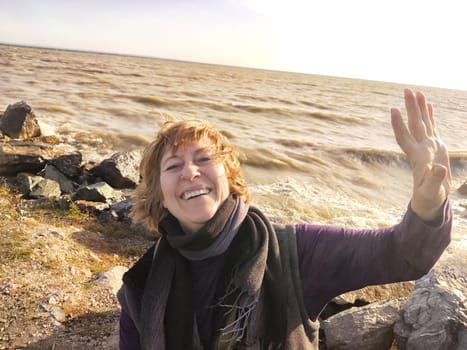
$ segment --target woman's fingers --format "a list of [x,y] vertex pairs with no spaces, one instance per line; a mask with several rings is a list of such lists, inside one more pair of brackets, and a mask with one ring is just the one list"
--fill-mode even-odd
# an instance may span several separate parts
[[442,184],[445,180],[448,174],[448,170],[445,166],[438,164],[434,164],[431,168],[427,166],[425,169],[425,176],[423,176],[423,180],[419,185],[414,187],[414,191],[411,203],[414,212],[420,217],[425,220],[432,220],[438,216],[439,210],[446,198],[448,191],[447,189],[443,188]]
[[438,136],[437,133],[437,131],[435,119],[434,115],[433,108],[432,104],[428,103],[427,105],[429,114],[429,119],[431,123],[433,136]]
[[[422,113],[419,103],[418,99],[410,89],[404,89],[405,100],[405,104],[407,112],[408,123],[408,127],[412,135],[416,141],[420,142],[427,134],[427,132]],[[426,108],[426,114],[428,117],[428,111]],[[425,105],[426,107],[426,100]]]
[[406,126],[402,118],[401,113],[397,108],[391,108],[391,122],[394,133],[395,138],[397,142],[403,151],[409,156],[411,146],[412,138],[409,131]]
[[451,177],[448,152],[437,134],[435,118],[432,105],[428,103],[424,94],[420,92],[415,93],[407,88],[404,93],[407,116],[407,124],[403,119],[400,111],[396,108],[391,109],[391,121],[397,143],[406,154],[412,164],[413,177],[414,183],[412,202],[412,207],[417,214],[428,220],[434,218],[449,192]]
[[426,134],[428,137],[432,137],[434,135],[433,131],[432,118],[433,120],[432,108],[431,110],[431,114],[427,103],[426,98],[424,94],[420,92],[416,92],[416,98],[421,114],[422,120],[425,126]]

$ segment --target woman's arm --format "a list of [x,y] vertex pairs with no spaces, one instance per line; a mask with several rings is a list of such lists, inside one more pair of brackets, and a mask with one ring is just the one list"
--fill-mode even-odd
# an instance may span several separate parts
[[297,230],[297,243],[304,298],[310,318],[316,319],[326,304],[334,297],[348,291],[355,290],[371,285],[383,284],[418,279],[431,269],[449,243],[452,223],[452,216],[449,200],[442,207],[442,215],[434,222],[426,222],[416,215],[410,205],[401,223],[394,226],[385,228],[363,230],[349,229],[327,226],[301,224],[296,226]]
[[413,170],[413,194],[409,207],[401,223],[392,227],[373,230],[359,230],[309,225],[297,225],[297,241],[305,300],[311,318],[316,318],[326,303],[339,294],[371,285],[416,279],[426,273],[434,264],[449,243],[452,223],[452,215],[447,197],[450,189],[451,175],[448,152],[438,134],[432,106],[428,104],[424,95],[418,91],[415,95],[409,88],[403,91],[407,113],[407,127],[402,118],[401,113],[397,108],[391,109],[391,120],[396,140],[411,162]]

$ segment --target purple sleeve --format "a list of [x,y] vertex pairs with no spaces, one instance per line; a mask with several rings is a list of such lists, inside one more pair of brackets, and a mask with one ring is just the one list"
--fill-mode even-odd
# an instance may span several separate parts
[[120,317],[119,328],[120,335],[119,338],[119,350],[141,350],[140,344],[139,333],[132,320],[128,314],[122,309]]
[[412,210],[410,204],[402,221],[395,226],[375,229],[350,229],[319,225],[300,224],[296,226],[298,254],[305,302],[310,318],[315,320],[326,304],[337,295],[371,285],[383,284],[418,279],[431,269],[449,243],[452,223],[452,215],[449,201],[445,201],[443,212],[443,216],[435,222],[426,222],[420,219]]

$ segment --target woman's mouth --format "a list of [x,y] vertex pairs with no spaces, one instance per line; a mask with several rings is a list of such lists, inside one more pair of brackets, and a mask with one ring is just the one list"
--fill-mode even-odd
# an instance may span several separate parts
[[212,191],[209,189],[206,188],[202,189],[196,190],[184,192],[182,195],[182,199],[187,200],[203,195],[210,193]]

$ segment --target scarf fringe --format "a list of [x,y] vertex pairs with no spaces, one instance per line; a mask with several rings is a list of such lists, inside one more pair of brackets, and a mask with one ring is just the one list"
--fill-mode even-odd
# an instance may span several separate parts
[[[221,330],[221,343],[231,343],[232,341],[239,342],[243,340],[247,329],[249,317],[257,305],[259,300],[253,296],[249,296],[244,292],[239,294],[233,302],[232,304],[224,303],[227,296],[239,291],[241,289],[237,288],[227,294],[218,302],[217,306],[228,309],[224,313],[224,317],[228,316],[230,313],[235,312],[235,319],[218,330]],[[247,295],[245,300],[245,295]]]

